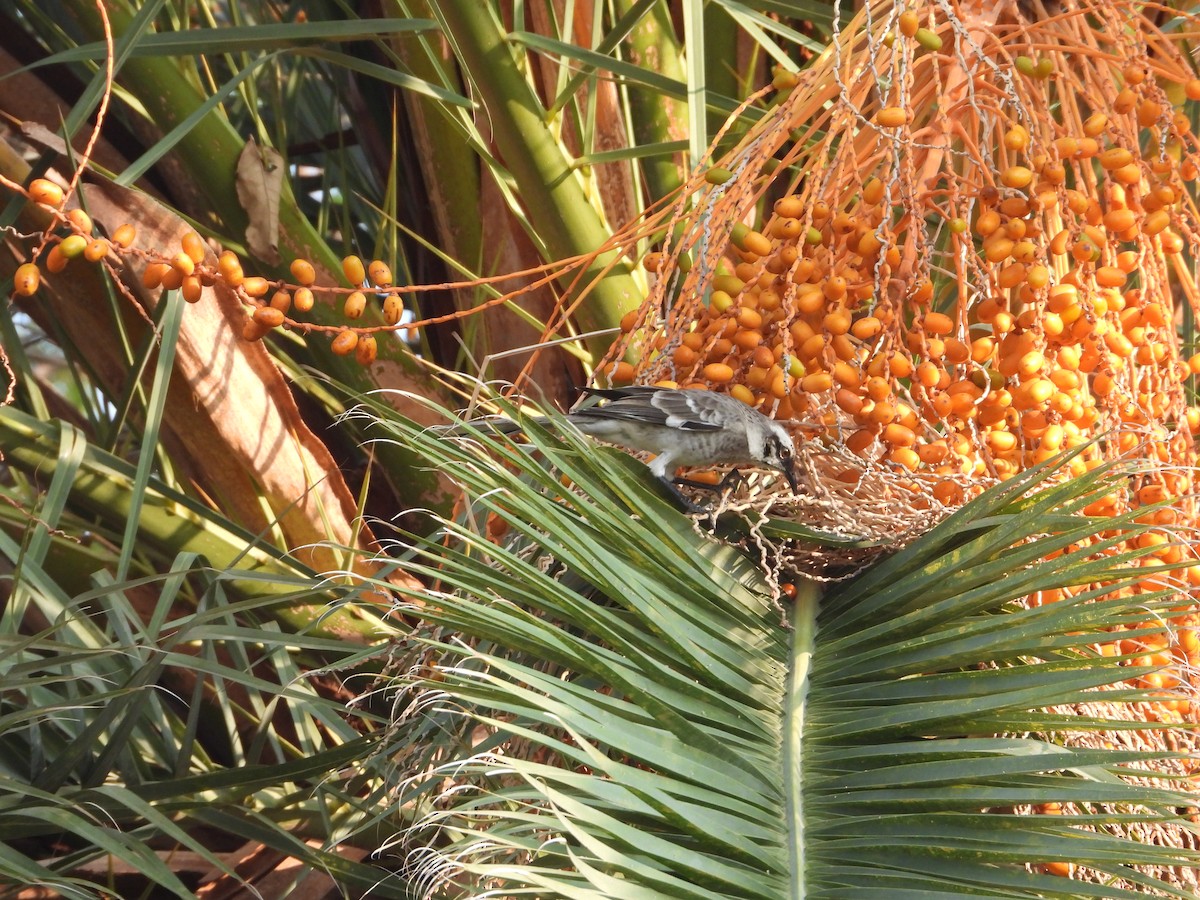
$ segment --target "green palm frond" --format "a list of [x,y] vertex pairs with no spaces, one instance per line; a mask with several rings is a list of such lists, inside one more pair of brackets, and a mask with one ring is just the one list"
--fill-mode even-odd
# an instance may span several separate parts
[[[318,580],[312,570],[161,480],[97,446],[67,423],[45,423],[7,407],[0,411],[0,443],[5,449],[6,483],[0,493],[0,560],[8,576],[0,608],[0,897],[34,886],[72,898],[121,896],[95,874],[107,867],[134,870],[167,896],[195,897],[172,853],[187,852],[232,881],[243,880],[224,854],[230,839],[267,846],[337,876],[339,883],[383,896],[406,897],[403,885],[376,886],[385,871],[336,852],[359,841],[368,849],[396,825],[379,826],[370,814],[386,810],[380,774],[360,765],[370,754],[380,722],[368,708],[348,718],[343,700],[307,674],[319,666],[352,668],[378,652],[365,644],[380,633],[381,621],[362,610],[346,615],[352,593],[346,585]],[[135,499],[140,506],[137,531],[125,530]],[[127,578],[116,577],[125,559],[130,567]]]
[[[1117,708],[1146,696],[1117,684],[1148,670],[1101,660],[1092,647],[1115,625],[1133,626],[1170,608],[1169,596],[1120,596],[1136,553],[1102,557],[1078,545],[1084,537],[1142,529],[1130,519],[1091,520],[1077,512],[1122,474],[1106,470],[1057,484],[1047,464],[988,491],[921,539],[843,584],[802,586],[785,616],[755,559],[705,533],[665,501],[637,462],[570,432],[527,423],[525,445],[479,432],[455,441],[385,418],[378,426],[466,487],[471,509],[432,540],[413,540],[411,569],[441,589],[412,598],[440,663],[402,681],[429,741],[413,764],[404,799],[425,803],[424,830],[410,833],[411,865],[433,895],[455,882],[473,893],[567,897],[1128,897],[1147,891],[1188,897],[1170,882],[1170,867],[1196,864],[1197,854],[1126,838],[1135,822],[1186,830],[1180,810],[1193,803],[1182,786],[1152,775],[1158,753],[1060,746],[1040,734],[1126,728],[1132,723],[1049,710],[1102,699]],[[1095,582],[1106,589],[1027,609],[1014,601],[1036,590]],[[1036,865],[1064,860],[1088,868],[1091,884],[1039,872]],[[1018,815],[1015,810],[1051,803],[1074,804],[1081,816]],[[487,540],[487,517],[508,523],[507,538]]]

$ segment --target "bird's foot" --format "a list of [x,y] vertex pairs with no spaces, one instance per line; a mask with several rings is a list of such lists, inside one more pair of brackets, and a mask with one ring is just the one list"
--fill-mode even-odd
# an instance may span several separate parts
[[660,483],[664,486],[683,511],[689,514],[706,513],[710,511],[703,505],[694,503],[680,490],[678,485],[713,488],[713,485],[706,485],[682,479],[659,478]]
[[748,483],[748,478],[739,470],[735,468],[725,474],[720,481],[714,483],[689,479],[681,477],[673,479],[675,484],[719,493],[724,493],[732,490],[741,485]]

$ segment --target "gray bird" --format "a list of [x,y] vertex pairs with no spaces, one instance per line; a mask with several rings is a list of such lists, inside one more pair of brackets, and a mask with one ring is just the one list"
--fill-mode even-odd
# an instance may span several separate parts
[[690,390],[644,386],[609,389],[584,388],[587,393],[601,397],[609,402],[577,409],[566,417],[583,434],[635,450],[657,454],[648,469],[676,495],[674,475],[676,468],[725,464],[762,466],[782,471],[794,494],[798,492],[794,466],[795,449],[792,438],[781,424],[729,395],[700,390]]

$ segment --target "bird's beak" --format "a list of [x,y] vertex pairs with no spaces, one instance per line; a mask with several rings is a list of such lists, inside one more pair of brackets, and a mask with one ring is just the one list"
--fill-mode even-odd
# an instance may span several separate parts
[[782,470],[794,495],[798,495],[799,493],[794,460]]

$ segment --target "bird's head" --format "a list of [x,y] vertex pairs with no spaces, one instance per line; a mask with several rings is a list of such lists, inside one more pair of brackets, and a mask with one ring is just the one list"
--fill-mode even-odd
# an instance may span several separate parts
[[767,427],[762,446],[760,462],[765,466],[781,471],[785,476],[793,493],[799,493],[796,477],[795,464],[795,448],[792,437],[783,426],[773,420],[766,419]]

